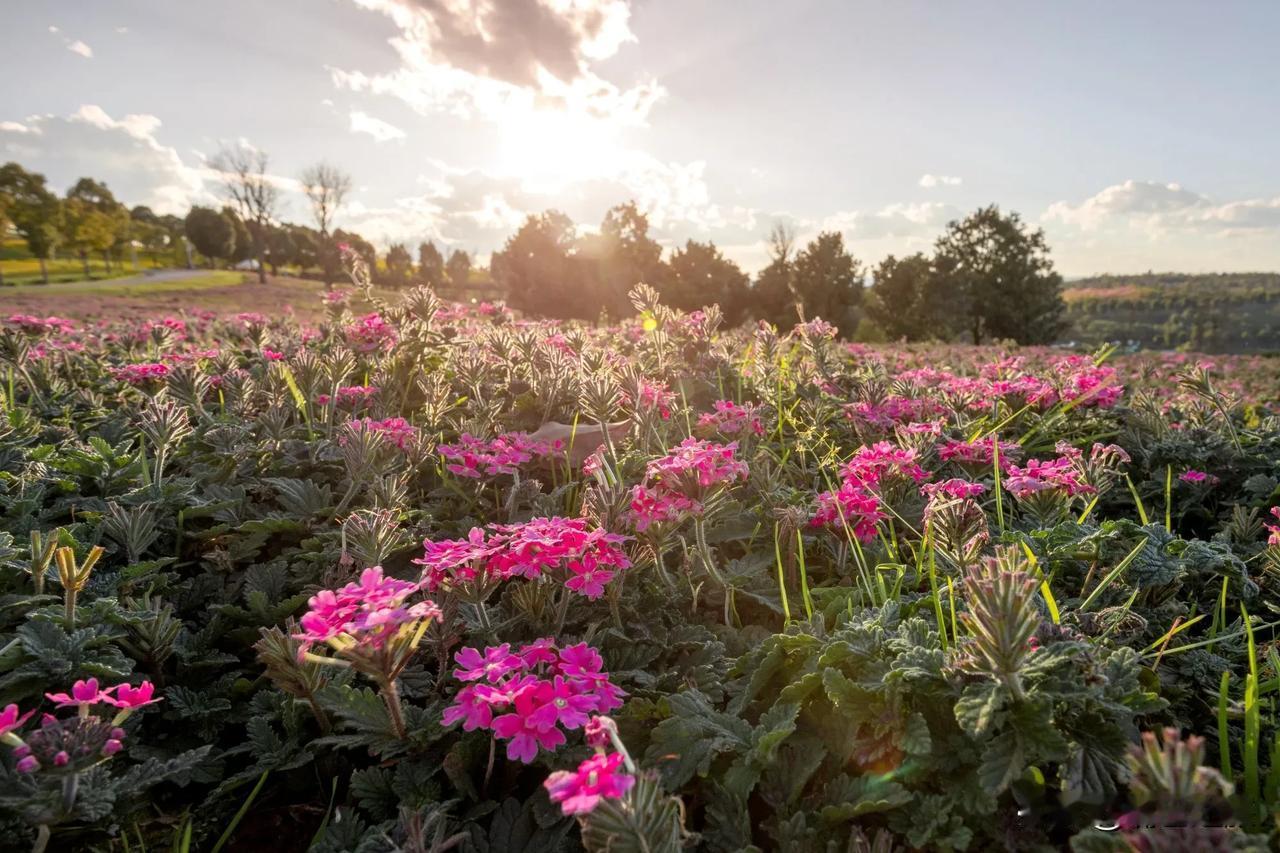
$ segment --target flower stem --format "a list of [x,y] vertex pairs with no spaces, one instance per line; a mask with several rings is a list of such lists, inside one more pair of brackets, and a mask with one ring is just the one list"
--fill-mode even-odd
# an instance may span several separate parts
[[64,812],[68,815],[73,811],[78,790],[78,773],[73,773],[63,779],[62,792],[62,804]]
[[408,736],[404,720],[400,697],[394,680],[388,679],[382,683],[381,693],[388,710],[394,732],[398,738],[404,739]]

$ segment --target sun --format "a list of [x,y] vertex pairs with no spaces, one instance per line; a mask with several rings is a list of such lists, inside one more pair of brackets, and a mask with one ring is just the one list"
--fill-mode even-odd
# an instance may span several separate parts
[[527,191],[543,193],[559,192],[574,183],[616,176],[624,164],[626,153],[619,145],[617,128],[609,121],[575,112],[536,109],[507,118],[502,122],[498,166],[502,173],[519,178]]

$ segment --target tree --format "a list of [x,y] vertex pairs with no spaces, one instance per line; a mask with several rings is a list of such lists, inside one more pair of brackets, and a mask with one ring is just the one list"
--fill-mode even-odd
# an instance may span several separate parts
[[450,253],[446,266],[446,271],[450,282],[454,288],[461,289],[468,287],[472,263],[471,258],[467,252],[456,249]]
[[385,257],[388,279],[393,284],[402,286],[408,282],[412,272],[412,258],[406,246],[401,243],[395,243],[390,246]]
[[747,299],[747,314],[753,318],[766,320],[783,327],[793,324],[798,320],[794,287],[794,270],[793,266],[795,235],[790,227],[782,223],[775,223],[767,239],[770,262],[758,274]]
[[235,224],[221,212],[207,207],[195,206],[187,215],[184,228],[185,234],[195,248],[208,259],[211,269],[215,259],[227,260],[233,256],[235,249]]
[[991,339],[1012,339],[1021,344],[1051,343],[1064,327],[1065,304],[1061,296],[1062,278],[1054,270],[1043,231],[1029,229],[1015,212],[1004,216],[995,205],[979,209],[961,221],[952,221],[936,243],[935,266],[943,287],[955,301],[953,329],[969,335],[975,345]]
[[0,202],[6,209],[0,213],[0,227],[6,217],[26,243],[31,254],[39,260],[42,282],[48,283],[47,261],[61,242],[65,223],[62,203],[58,196],[47,188],[45,175],[27,171],[16,163],[6,163],[0,170]]
[[836,326],[844,336],[851,336],[858,323],[863,292],[861,264],[846,251],[840,232],[829,231],[821,233],[796,256],[794,264],[794,288],[807,320],[820,317]]
[[724,313],[727,323],[734,324],[740,322],[747,308],[746,301],[749,291],[749,279],[734,262],[724,257],[712,242],[700,243],[689,239],[684,247],[676,250],[668,261],[666,275],[662,276],[657,287],[665,303],[682,310],[691,311],[705,305],[718,304]]
[[247,224],[238,216],[236,210],[229,206],[224,206],[221,211],[222,215],[231,223],[234,231],[234,248],[228,259],[232,264],[238,264],[251,258],[254,250],[254,238]]
[[433,242],[421,242],[418,248],[419,275],[424,284],[433,288],[437,288],[443,284],[445,267],[444,258]]
[[907,339],[916,340],[937,336],[939,317],[935,316],[936,298],[932,262],[921,252],[899,259],[889,255],[872,273],[873,284],[868,292],[865,307],[868,315],[889,340]]
[[648,235],[648,217],[639,210],[634,200],[612,208],[604,216],[599,235],[584,237],[579,243],[579,254],[590,261],[595,274],[585,281],[586,297],[597,316],[602,310],[614,318],[624,316],[632,310],[628,294],[639,283],[659,284],[663,271],[661,246]]
[[304,170],[301,176],[302,188],[309,201],[316,227],[319,232],[318,251],[326,288],[332,287],[337,265],[336,248],[330,238],[329,230],[337,213],[351,190],[351,177],[336,167],[322,161]]
[[576,228],[568,216],[552,209],[541,214],[528,216],[520,228],[491,259],[491,269],[495,282],[505,289],[510,306],[531,315],[561,318],[589,318],[594,316],[590,305],[581,294],[582,264],[575,254]]
[[279,189],[267,172],[269,157],[265,152],[242,144],[234,147],[224,147],[211,163],[212,167],[220,172],[226,196],[234,203],[240,218],[249,228],[252,241],[251,256],[258,261],[259,283],[266,284],[266,264],[265,260],[267,227],[275,216],[279,200]]
[[130,212],[132,238],[139,243],[143,249],[151,258],[152,266],[157,266],[157,255],[169,246],[170,240],[169,233],[157,215],[149,207],[140,205],[134,207]]
[[278,225],[269,225],[266,231],[264,252],[266,263],[270,265],[273,276],[279,276],[279,267],[283,264],[294,263],[299,251],[294,238],[294,229],[288,226]]
[[109,251],[128,230],[129,218],[127,209],[117,201],[105,184],[88,178],[82,178],[67,192],[65,226],[67,230],[67,242],[77,249],[82,261],[86,277],[91,277],[88,262],[89,251],[100,251],[103,255],[109,272],[111,259]]

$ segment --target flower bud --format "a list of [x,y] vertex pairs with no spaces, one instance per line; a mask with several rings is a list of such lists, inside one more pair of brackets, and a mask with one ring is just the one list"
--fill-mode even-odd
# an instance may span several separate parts
[[62,767],[68,764],[70,760],[70,755],[64,750],[63,750],[56,753],[54,757],[54,765],[58,767]]
[[113,738],[106,741],[102,749],[103,755],[110,756],[119,752],[123,747],[121,741]]
[[17,772],[25,774],[33,772],[40,768],[40,763],[34,756],[28,755],[19,760],[16,765]]

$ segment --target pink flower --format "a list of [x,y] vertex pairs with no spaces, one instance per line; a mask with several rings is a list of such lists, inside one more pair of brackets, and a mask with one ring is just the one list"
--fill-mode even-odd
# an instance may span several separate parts
[[[1274,525],[1269,524],[1264,526],[1269,532],[1268,545],[1273,546],[1280,546],[1280,524]],[[1280,507],[1274,507],[1270,509],[1270,514],[1280,523]]]
[[114,377],[129,384],[138,386],[162,379],[171,371],[167,365],[160,363],[139,363],[124,366],[113,370]]
[[525,433],[505,433],[493,439],[479,439],[464,432],[455,444],[440,444],[436,450],[446,461],[446,470],[456,475],[473,479],[490,478],[506,475],[515,475],[522,467],[562,454],[564,449],[560,442],[549,443],[533,439]]
[[874,541],[877,534],[877,523],[888,517],[880,508],[880,500],[855,482],[845,481],[838,490],[820,493],[817,497],[817,507],[809,523],[816,527],[847,528],[860,542],[867,543]]
[[494,684],[514,670],[523,668],[524,662],[520,657],[510,653],[510,644],[505,643],[497,647],[487,647],[483,656],[474,648],[464,648],[455,654],[455,659],[461,668],[454,671],[454,677],[462,681],[474,681],[482,679]]
[[[464,649],[456,655],[458,662],[471,668],[457,670],[454,674],[457,679],[473,681],[459,690],[452,705],[446,709],[441,720],[445,726],[461,722],[465,731],[488,729],[507,744],[508,758],[529,763],[541,749],[552,751],[567,740],[563,732],[586,726],[591,714],[606,713],[621,706],[624,693],[610,682],[608,673],[602,671],[603,662],[597,651],[584,643],[560,651],[552,638],[542,638],[512,654],[508,645],[488,649],[483,657],[477,649]],[[496,674],[493,684],[480,681]]]
[[34,710],[23,714],[19,714],[19,707],[15,704],[8,704],[0,714],[0,737],[9,734],[20,727],[35,713]]
[[364,569],[358,583],[351,583],[338,590],[321,590],[309,600],[309,610],[300,620],[301,633],[294,636],[303,641],[303,651],[315,643],[333,641],[340,637],[348,637],[361,645],[376,649],[383,648],[404,624],[440,616],[439,608],[429,600],[410,606],[405,606],[405,600],[420,588],[420,584],[384,576],[381,566]]
[[[362,429],[381,435],[400,450],[408,450],[417,439],[417,429],[403,417],[391,417],[381,420],[376,420],[366,417],[359,419],[354,419],[348,422],[347,428],[354,431]],[[339,436],[339,443],[344,445],[346,441],[346,436]]]
[[398,341],[398,334],[394,327],[387,323],[378,313],[374,312],[359,318],[343,330],[348,345],[357,352],[364,353],[383,352],[390,351]]
[[1201,483],[1207,480],[1210,476],[1205,472],[1189,469],[1180,475],[1179,478],[1182,482],[1193,483]]
[[697,423],[697,429],[704,435],[718,434],[728,437],[739,437],[745,435],[762,435],[764,431],[763,425],[758,413],[758,407],[750,403],[740,406],[729,400],[718,400],[713,404],[714,412],[700,414]]
[[99,689],[99,684],[96,678],[91,678],[86,680],[77,680],[74,684],[70,695],[63,693],[46,693],[46,698],[56,703],[57,707],[84,706],[105,702],[114,704],[111,692],[117,688]]
[[941,482],[924,484],[921,488],[922,493],[931,497],[941,494],[956,499],[978,497],[986,491],[986,485],[979,483],[973,482],[958,478],[953,478]]
[[594,696],[584,694],[562,676],[557,675],[552,682],[542,682],[536,687],[534,698],[541,706],[529,715],[529,722],[542,730],[558,724],[567,729],[578,729],[588,722],[588,712],[594,709],[597,703]]
[[268,347],[264,347],[262,351],[262,355],[265,360],[272,361],[279,361],[284,358],[284,354],[280,351],[274,350]]
[[611,755],[596,755],[583,761],[575,771],[555,771],[543,782],[553,803],[560,803],[565,815],[584,814],[592,812],[603,798],[616,799],[625,795],[635,783],[634,777],[617,771],[623,761],[623,755],[616,753]]
[[159,697],[153,699],[154,685],[148,681],[144,681],[136,688],[124,682],[115,688],[116,694],[114,698],[108,698],[104,700],[118,708],[133,709],[161,701]]

